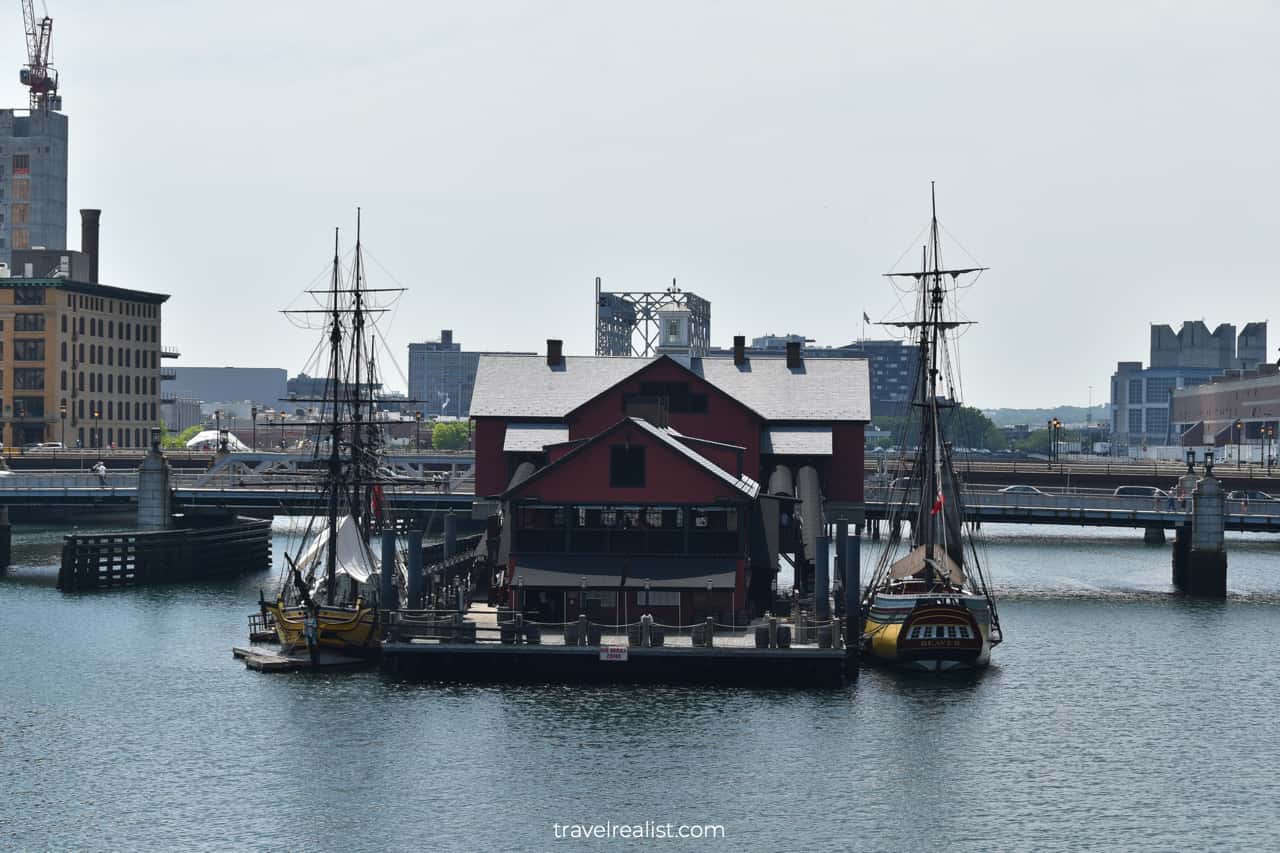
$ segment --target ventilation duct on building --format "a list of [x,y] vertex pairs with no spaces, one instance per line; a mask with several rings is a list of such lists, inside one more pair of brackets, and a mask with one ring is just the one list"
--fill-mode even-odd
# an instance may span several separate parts
[[801,347],[803,345],[797,341],[788,341],[786,344],[786,362],[788,368],[798,368],[802,367]]
[[88,255],[89,265],[89,283],[99,283],[99,230],[101,210],[97,209],[81,209],[81,251]]

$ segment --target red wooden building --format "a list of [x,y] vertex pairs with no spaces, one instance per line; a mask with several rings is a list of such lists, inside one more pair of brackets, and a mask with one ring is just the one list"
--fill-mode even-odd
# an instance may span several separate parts
[[471,411],[475,426],[477,512],[501,516],[498,583],[510,603],[552,621],[573,620],[584,610],[594,622],[633,623],[645,611],[664,623],[689,624],[710,615],[726,620],[746,618],[770,605],[780,552],[803,568],[820,527],[839,519],[862,519],[864,429],[871,405],[865,359],[802,359],[797,345],[783,358],[746,358],[738,345],[733,358],[690,358],[674,346],[655,358],[562,357],[558,341],[549,341],[546,356],[484,355],[480,359]]

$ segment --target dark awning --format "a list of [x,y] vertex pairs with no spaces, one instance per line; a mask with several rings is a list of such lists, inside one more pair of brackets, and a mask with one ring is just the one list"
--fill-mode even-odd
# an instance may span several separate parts
[[732,557],[641,556],[626,558],[616,555],[585,556],[575,555],[525,555],[518,557],[516,568],[508,573],[512,583],[517,585],[522,579],[524,587],[577,589],[582,587],[584,578],[588,589],[616,589],[623,585],[623,573],[626,588],[643,589],[647,581],[652,589],[705,589],[709,579],[713,589],[734,589],[736,585],[736,560]]

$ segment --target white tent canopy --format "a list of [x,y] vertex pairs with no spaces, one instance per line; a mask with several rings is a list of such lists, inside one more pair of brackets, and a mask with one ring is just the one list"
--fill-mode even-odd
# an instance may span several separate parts
[[[209,449],[214,450],[218,449],[219,435],[217,430],[203,430],[197,434],[186,443],[186,448],[204,450]],[[247,451],[251,449],[236,437],[233,433],[223,430],[226,440],[227,449],[233,451]]]

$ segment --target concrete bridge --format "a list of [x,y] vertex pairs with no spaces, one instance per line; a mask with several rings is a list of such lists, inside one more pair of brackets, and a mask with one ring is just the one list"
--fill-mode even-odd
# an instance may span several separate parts
[[[226,511],[261,517],[324,511],[328,502],[318,493],[316,474],[304,471],[267,473],[231,469],[211,476],[211,472],[173,472],[170,483],[173,491],[172,507],[175,512]],[[10,507],[15,521],[58,521],[127,514],[137,510],[138,473],[110,471],[102,476],[79,472],[11,473],[0,477],[0,505]],[[389,481],[384,487],[387,504],[393,512],[428,512],[436,509],[469,512],[473,501],[474,480],[468,469],[446,479],[441,471],[423,471],[417,476],[393,469],[384,473]]]
[[[966,519],[977,522],[1138,528],[1146,530],[1172,529],[1188,521],[1191,510],[1190,499],[1115,496],[1112,491],[1083,488],[1062,489],[1040,488],[1040,493],[1002,492],[999,485],[967,485],[963,491]],[[1266,501],[1225,500],[1224,505],[1224,523],[1227,530],[1280,533],[1280,500]],[[869,484],[866,490],[865,512],[868,521],[886,520],[903,499],[903,490]],[[911,505],[918,503],[918,492],[908,495]]]

